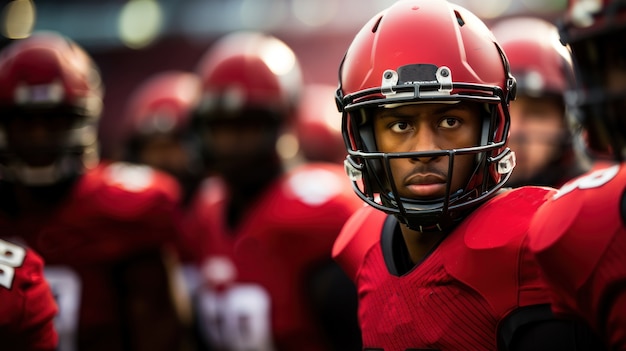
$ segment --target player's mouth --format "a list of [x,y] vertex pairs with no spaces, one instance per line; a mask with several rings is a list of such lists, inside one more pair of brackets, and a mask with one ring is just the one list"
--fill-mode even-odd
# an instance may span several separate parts
[[438,174],[429,173],[427,174],[415,174],[408,178],[406,184],[407,189],[414,197],[439,197],[444,195],[447,181],[446,178]]

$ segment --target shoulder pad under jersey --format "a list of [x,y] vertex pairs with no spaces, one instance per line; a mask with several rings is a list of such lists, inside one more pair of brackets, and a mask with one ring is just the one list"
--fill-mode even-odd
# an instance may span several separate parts
[[380,238],[384,222],[388,215],[381,211],[369,206],[365,206],[358,210],[348,219],[333,246],[332,255],[335,260],[353,280],[356,278],[360,264],[369,250],[380,242]]
[[[45,329],[47,323],[52,325],[52,321],[57,312],[57,306],[48,284],[43,275],[43,259],[32,250],[0,239],[0,329],[5,330],[11,330],[15,334],[23,333],[26,335],[34,330]],[[56,335],[51,333],[49,342],[53,344],[56,340]]]
[[362,203],[362,201],[356,197],[351,188],[349,180],[346,176],[344,169],[339,164],[321,163],[308,163],[295,168],[288,173],[286,180],[284,184],[286,193],[293,195],[302,202],[310,206],[318,206],[323,204],[340,195],[349,195],[349,198]]
[[180,188],[175,179],[167,174],[147,166],[120,162],[107,164],[105,163],[86,173],[81,179],[74,194],[77,199],[81,199],[79,203],[87,202],[94,211],[120,218],[130,217],[134,218],[153,211],[157,212],[178,206],[180,199]]
[[533,280],[538,279],[537,268],[529,252],[526,248],[528,227],[533,216],[539,206],[555,193],[555,189],[544,187],[527,186],[505,191],[478,208],[457,227],[441,245],[444,258],[444,265],[451,275],[478,291],[489,300],[496,311],[502,313],[511,307],[512,302],[542,297],[544,293],[537,289],[537,295],[519,296],[521,285],[534,283],[525,281],[524,271],[529,271],[528,279]]
[[[584,283],[611,242],[613,237],[623,226],[621,215],[621,203],[626,182],[626,167],[614,166],[600,168],[567,182],[545,205],[540,208],[530,226],[530,240],[529,245],[532,251],[545,266],[559,271],[550,275],[558,278],[574,292]],[[563,255],[569,256],[573,252],[585,253],[576,256],[576,261],[562,259]]]

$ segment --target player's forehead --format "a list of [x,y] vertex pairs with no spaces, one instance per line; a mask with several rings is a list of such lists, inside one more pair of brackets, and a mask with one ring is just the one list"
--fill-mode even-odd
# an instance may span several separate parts
[[480,114],[480,108],[481,104],[473,102],[459,101],[452,102],[418,103],[411,103],[392,105],[388,105],[374,109],[374,116],[379,117],[406,117],[429,116],[438,116],[449,113],[457,113],[465,115],[478,117]]

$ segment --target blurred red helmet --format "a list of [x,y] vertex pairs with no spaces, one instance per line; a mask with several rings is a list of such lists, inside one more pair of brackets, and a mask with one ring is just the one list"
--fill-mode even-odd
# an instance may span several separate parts
[[194,107],[199,98],[200,81],[196,75],[189,72],[172,70],[158,73],[148,78],[135,89],[129,99],[124,112],[124,120],[128,129],[126,139],[159,133],[180,133],[184,131],[190,118],[190,110]]
[[[41,32],[33,34],[30,38],[18,40],[5,47],[0,54],[0,111],[0,132],[7,133],[6,126],[9,120],[25,119],[32,115],[51,120],[59,116],[71,117],[72,125],[62,146],[65,150],[58,150],[56,164],[46,167],[33,167],[14,153],[6,142],[9,138],[0,138],[0,150],[3,154],[2,163],[8,171],[6,177],[22,178],[21,182],[48,184],[80,171],[86,166],[90,167],[96,164],[98,160],[96,127],[102,108],[103,88],[99,71],[91,57],[78,45],[70,39],[55,32]],[[78,163],[68,159],[79,160]]]
[[66,107],[78,115],[91,118],[99,118],[101,113],[103,92],[100,75],[98,69],[88,54],[72,40],[54,32],[39,32],[26,39],[17,40],[3,50],[0,56],[0,104],[1,108],[10,107],[16,107],[26,109],[48,109],[54,107]]
[[334,97],[337,86],[321,84],[311,84],[304,87],[301,102],[298,106],[296,124],[296,133],[301,151],[306,159],[312,161],[321,161],[339,163],[343,163],[346,155],[346,150],[341,131],[341,113],[338,113]]
[[217,41],[200,60],[197,70],[202,86],[202,94],[197,113],[205,118],[216,118],[225,114],[238,115],[247,110],[266,111],[282,121],[293,115],[301,91],[302,77],[299,63],[295,54],[284,42],[273,36],[257,32],[242,31],[228,34]]
[[574,75],[570,50],[560,42],[558,28],[551,23],[537,17],[513,17],[501,20],[490,28],[493,32],[509,60],[511,71],[517,82],[517,93],[534,97],[539,97],[547,94],[561,96],[574,84]]
[[568,9],[560,24],[561,41],[571,47],[576,70],[578,86],[571,102],[579,122],[585,130],[588,149],[596,156],[611,156],[619,160],[626,160],[626,88],[626,13],[626,0],[570,0]]
[[[415,230],[436,230],[450,225],[467,211],[493,195],[502,187],[514,165],[514,160],[506,144],[509,127],[508,103],[515,95],[515,80],[510,74],[507,59],[490,31],[480,19],[466,9],[443,0],[400,0],[371,19],[355,37],[340,66],[337,102],[343,113],[343,126],[344,138],[349,141],[346,168],[354,182],[357,194],[370,205],[394,215]],[[390,179],[389,155],[379,152],[375,143],[369,109],[408,103],[440,103],[454,101],[471,101],[485,104],[483,134],[479,145],[471,150],[467,149],[420,152],[420,157],[448,156],[452,159],[460,153],[476,155],[476,171],[465,188],[455,192],[450,191],[441,199],[424,201],[416,199],[400,198]],[[407,153],[401,157],[416,158],[416,153]],[[363,182],[362,188],[357,182],[360,178]]]

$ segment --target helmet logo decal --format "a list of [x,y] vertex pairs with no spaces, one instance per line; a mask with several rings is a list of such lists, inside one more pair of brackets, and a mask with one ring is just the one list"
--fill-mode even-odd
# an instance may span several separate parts
[[14,94],[15,102],[20,105],[29,104],[57,104],[63,101],[64,95],[63,85],[57,80],[49,84],[31,85],[21,84],[16,87]]
[[450,94],[452,90],[452,74],[450,69],[445,66],[438,67],[432,64],[413,64],[402,66],[396,71],[388,69],[383,72],[381,86],[381,93],[387,97],[394,95],[397,96],[394,87],[398,85],[440,85],[436,91],[420,92],[421,96],[432,95]]

